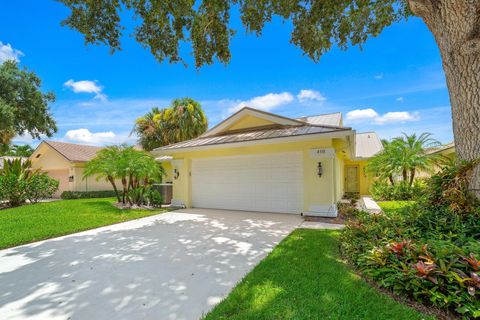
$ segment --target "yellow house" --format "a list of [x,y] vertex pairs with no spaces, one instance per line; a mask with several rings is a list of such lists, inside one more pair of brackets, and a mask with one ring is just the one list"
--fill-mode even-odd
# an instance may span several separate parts
[[364,168],[366,160],[382,149],[381,141],[375,133],[357,134],[352,128],[343,126],[341,113],[298,118],[294,119],[250,108],[243,108],[198,138],[155,149],[152,153],[158,158],[171,163],[170,175],[173,185],[173,204],[191,207],[287,213],[326,216],[337,216],[336,204],[345,193],[367,194],[370,182],[367,178]]
[[113,190],[111,184],[103,179],[97,181],[95,177],[90,177],[83,179],[84,168],[87,161],[91,160],[96,154],[96,152],[102,149],[101,147],[68,143],[53,141],[42,141],[30,157],[32,163],[32,167],[46,172],[53,178],[59,180],[59,188],[54,196],[59,197],[63,191],[92,191]]

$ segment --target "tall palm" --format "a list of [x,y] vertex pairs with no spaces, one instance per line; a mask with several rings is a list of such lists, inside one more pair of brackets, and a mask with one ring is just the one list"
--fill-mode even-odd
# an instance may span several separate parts
[[134,128],[132,132],[136,133],[138,137],[138,141],[142,148],[146,150],[151,150],[161,145],[165,145],[164,134],[163,135],[164,130],[161,129],[159,125],[155,118],[163,111],[158,108],[153,106],[152,110],[136,120]]
[[171,118],[169,118],[171,133],[173,139],[172,143],[178,142],[194,138],[204,133],[208,127],[207,119],[201,107],[200,103],[190,98],[174,99],[171,104],[172,113]]
[[154,108],[142,117],[138,118],[136,122],[133,131],[138,135],[138,141],[144,149],[148,151],[165,145],[195,138],[204,133],[208,127],[207,119],[201,107],[200,103],[190,98],[183,98],[173,100],[170,106],[162,109]]

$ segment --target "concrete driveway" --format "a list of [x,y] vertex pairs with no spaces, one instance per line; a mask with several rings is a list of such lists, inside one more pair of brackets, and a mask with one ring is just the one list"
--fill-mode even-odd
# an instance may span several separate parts
[[301,223],[301,217],[294,215],[199,209],[185,209],[49,240],[0,251],[0,319],[91,319],[197,319],[227,295],[234,285],[260,261],[280,241]]

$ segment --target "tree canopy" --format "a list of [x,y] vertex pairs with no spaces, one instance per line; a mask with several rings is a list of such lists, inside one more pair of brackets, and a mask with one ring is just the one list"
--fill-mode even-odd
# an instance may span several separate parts
[[[266,23],[277,16],[292,23],[291,42],[297,46],[309,57],[315,61],[334,46],[344,49],[357,45],[362,46],[369,37],[377,36],[388,26],[411,15],[419,16],[431,31],[440,51],[449,91],[456,148],[459,159],[470,160],[480,158],[480,127],[479,123],[480,115],[480,0],[305,0],[182,0],[174,1],[152,0],[126,0],[104,1],[78,0],[58,0],[71,9],[71,14],[62,23],[82,33],[87,44],[107,44],[113,52],[121,48],[121,38],[125,29],[119,13],[124,9],[133,11],[137,24],[133,35],[139,43],[150,50],[158,61],[185,62],[183,57],[185,50],[179,50],[184,43],[191,43],[196,68],[211,64],[216,60],[226,64],[231,60],[230,42],[236,31],[232,29],[231,10],[238,10],[245,30],[260,36]],[[480,165],[472,175],[471,188],[480,199]]]
[[143,116],[137,119],[133,130],[138,136],[138,140],[143,149],[150,151],[155,148],[174,143],[194,138],[204,133],[208,127],[208,121],[201,107],[200,103],[190,98],[174,99],[169,107],[161,109],[155,107],[149,112]]
[[242,23],[246,31],[260,35],[266,23],[271,21],[274,14],[292,22],[291,42],[299,47],[311,58],[316,61],[334,45],[344,49],[350,46],[363,44],[369,37],[376,36],[387,26],[410,15],[410,11],[406,0],[378,0],[374,1],[354,0],[291,1],[281,0],[205,0],[201,1],[189,0],[169,1],[149,0],[88,1],[82,0],[58,0],[71,9],[71,14],[61,23],[82,33],[85,37],[85,42],[89,44],[104,44],[109,46],[112,52],[121,49],[121,38],[125,29],[120,13],[123,9],[132,10],[138,23],[134,32],[135,39],[152,53],[158,61],[180,62],[185,63],[180,48],[183,43],[191,42],[196,67],[212,64],[214,59],[227,64],[231,58],[230,44],[235,31],[231,26],[231,10],[236,9],[240,11]]
[[29,157],[34,151],[34,149],[29,145],[5,145],[5,147],[3,151],[1,147],[0,150],[0,155],[5,156],[10,156]]
[[36,74],[25,69],[20,69],[18,65],[15,61],[7,61],[0,65],[0,144],[8,145],[14,136],[28,133],[34,138],[40,138],[41,135],[52,136],[57,130],[56,124],[54,119],[50,112],[48,104],[54,101],[56,96],[51,92],[43,93],[41,90],[41,81]]

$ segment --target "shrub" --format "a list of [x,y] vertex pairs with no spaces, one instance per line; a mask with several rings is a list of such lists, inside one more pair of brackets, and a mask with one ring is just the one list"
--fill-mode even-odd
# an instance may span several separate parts
[[448,309],[467,318],[480,318],[480,210],[476,205],[479,201],[469,195],[466,185],[455,185],[455,197],[448,197],[453,182],[459,182],[471,172],[471,166],[461,165],[454,168],[448,168],[430,180],[424,197],[419,200],[417,204],[409,204],[404,209],[388,210],[382,215],[372,215],[362,212],[356,212],[355,219],[349,221],[342,235],[342,250],[348,260],[366,276],[374,280],[381,286],[389,289],[396,293],[408,295],[415,300],[440,308]]
[[394,185],[390,185],[383,182],[377,181],[373,183],[370,191],[372,196],[375,200],[382,201],[406,201],[415,199],[424,194],[425,184],[423,181],[416,180],[411,187],[407,182],[399,182]]
[[58,189],[59,181],[50,177],[46,174],[39,174],[31,177],[28,183],[28,186],[26,190],[26,198],[32,203],[37,203],[40,199],[51,198]]
[[36,203],[40,198],[49,197],[58,189],[58,181],[54,180],[38,170],[31,169],[31,161],[22,162],[19,158],[14,160],[5,160],[4,163],[3,169],[0,173],[0,199],[5,201],[7,205],[12,207],[21,205],[22,204],[29,200]]
[[4,200],[7,204],[7,206],[13,207],[18,206],[24,203],[27,199],[27,195],[26,191],[28,184],[27,180],[15,175],[2,175],[0,178],[0,199]]
[[149,185],[145,187],[140,187],[134,188],[129,191],[129,198],[132,203],[138,206],[145,205],[153,207],[161,207],[163,202],[163,198],[160,193],[160,192],[156,190],[151,188]]
[[146,196],[147,200],[149,205],[153,207],[161,207],[161,206],[163,203],[163,198],[160,192],[159,191],[152,188],[147,191]]
[[65,200],[72,199],[76,199],[97,198],[102,198],[115,197],[116,195],[115,191],[113,190],[106,190],[102,191],[88,191],[84,192],[74,191],[63,191],[60,197]]

